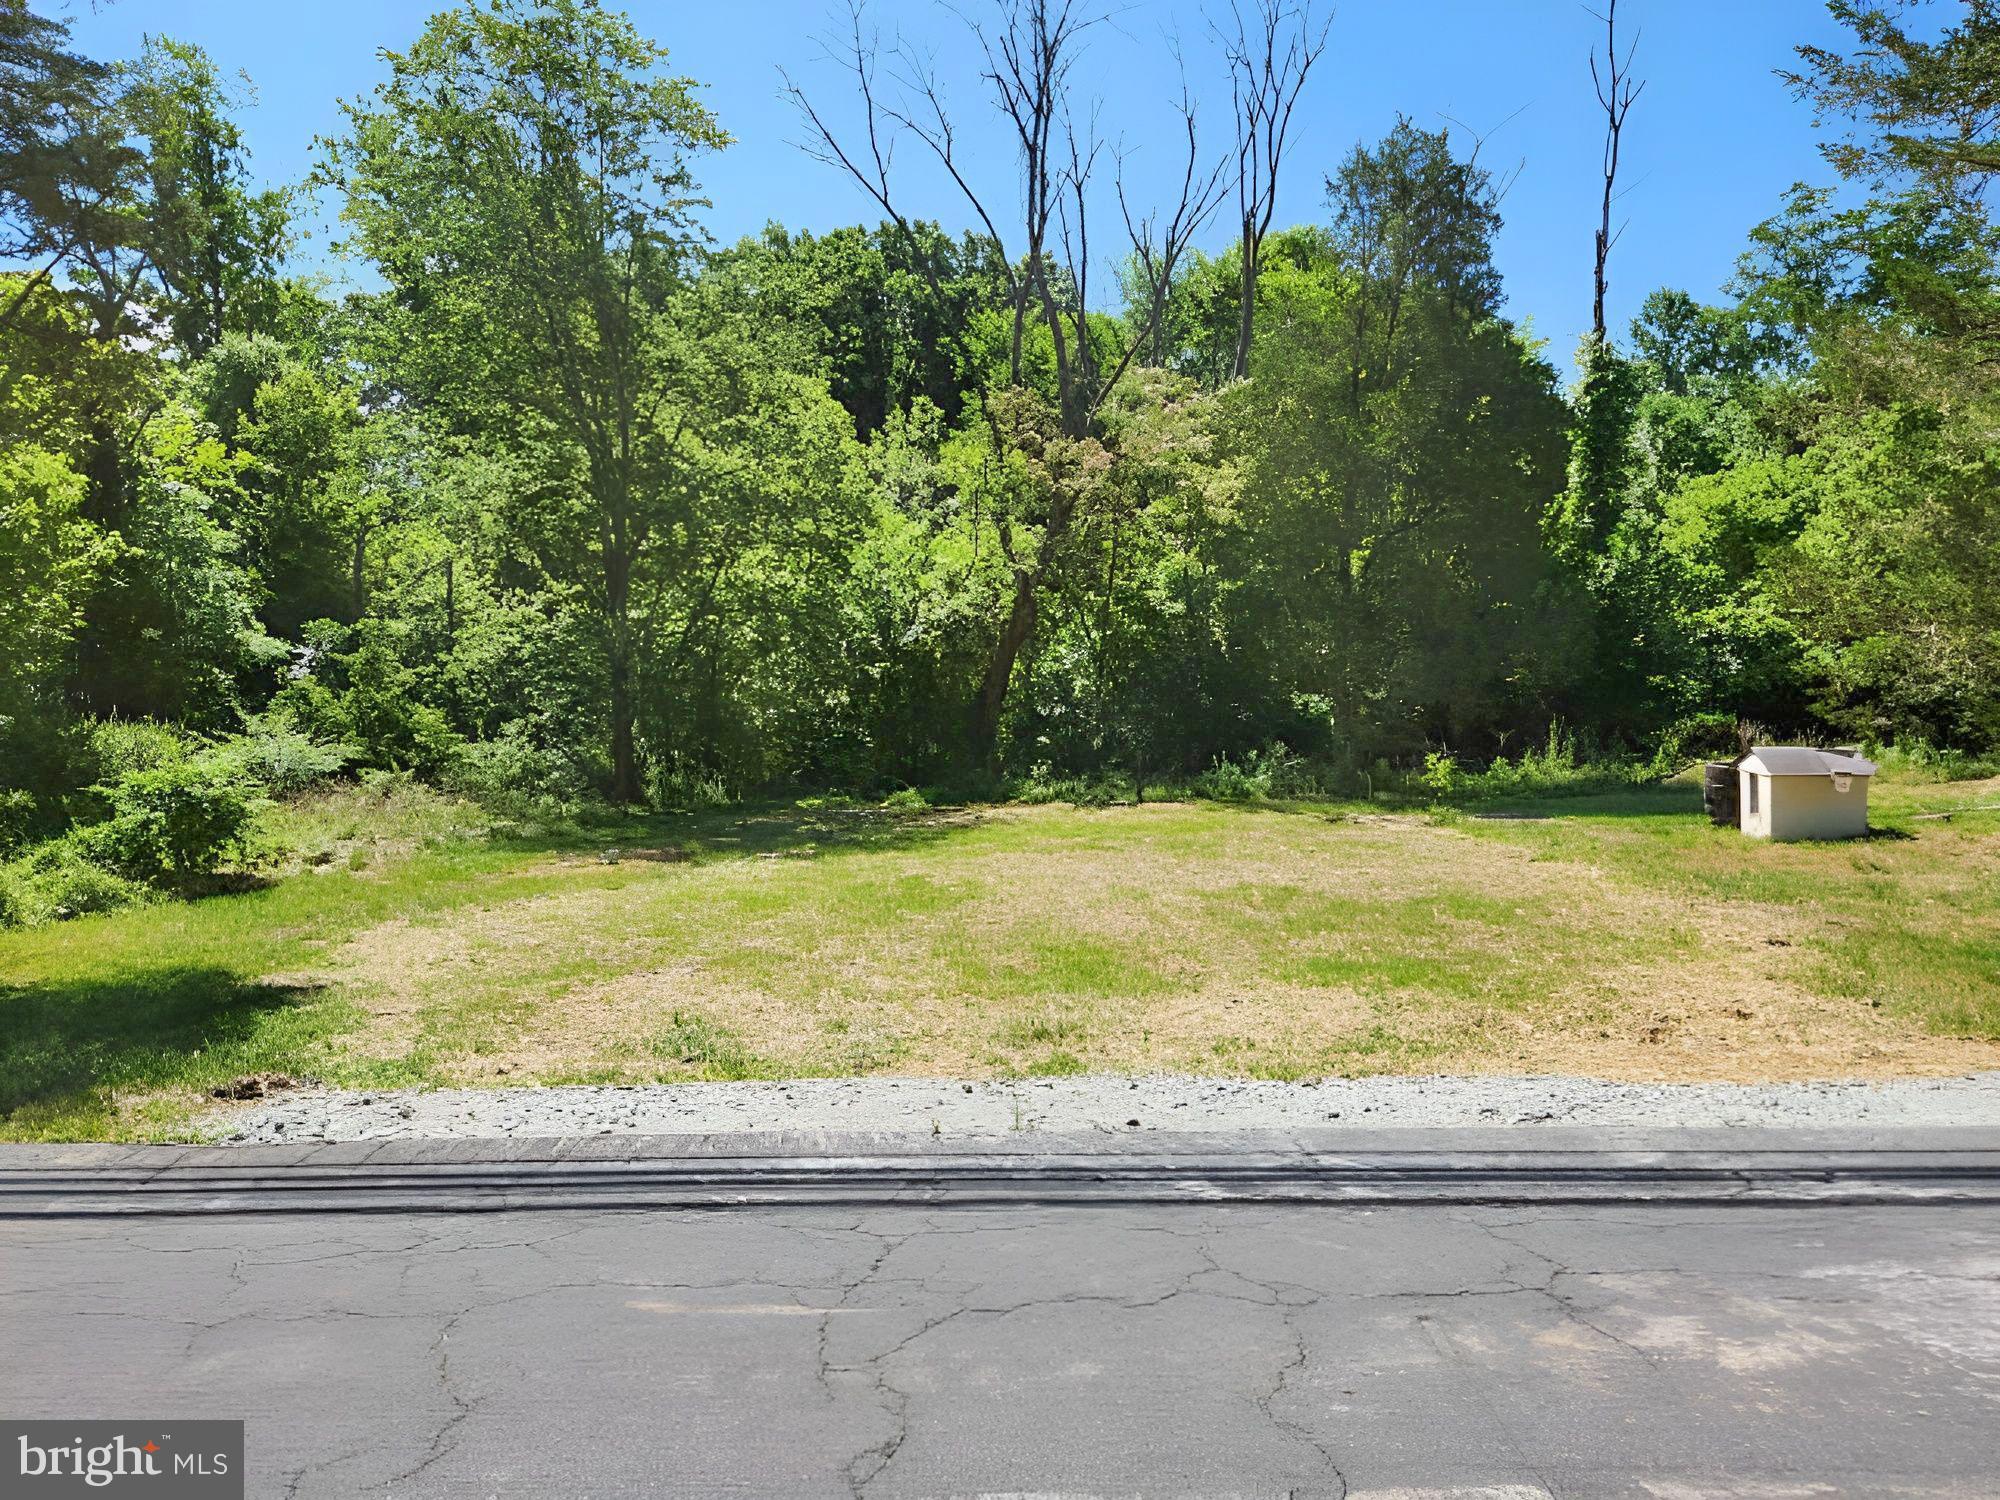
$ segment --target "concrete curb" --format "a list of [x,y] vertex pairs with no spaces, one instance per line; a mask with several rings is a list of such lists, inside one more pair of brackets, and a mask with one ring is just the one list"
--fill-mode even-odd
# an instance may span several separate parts
[[1520,1130],[1401,1129],[1117,1135],[1102,1132],[959,1139],[821,1132],[313,1143],[269,1147],[58,1145],[0,1147],[0,1219],[142,1215],[917,1206],[945,1207],[1218,1203],[1351,1207],[1499,1203],[1821,1206],[1852,1204],[2000,1205],[2000,1127],[1835,1131],[1691,1129],[1670,1131]]
[[247,1144],[0,1143],[0,1171],[117,1167],[420,1165],[489,1162],[615,1161],[732,1158],[1007,1157],[1036,1159],[1075,1156],[1153,1157],[1376,1152],[1473,1153],[1525,1158],[1627,1152],[1719,1153],[2000,1152],[2000,1120],[1989,1126],[1782,1127],[1718,1126],[1609,1128],[1551,1125],[1524,1127],[1333,1126],[1283,1130],[1013,1132],[991,1135],[938,1135],[914,1131],[775,1130],[703,1133],[611,1133],[539,1137],[451,1137]]

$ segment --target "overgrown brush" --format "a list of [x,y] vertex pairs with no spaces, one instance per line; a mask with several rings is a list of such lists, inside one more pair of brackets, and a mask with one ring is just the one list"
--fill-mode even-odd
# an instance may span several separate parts
[[1446,752],[1432,752],[1415,783],[1435,802],[1459,801],[1476,802],[1518,796],[1579,795],[1620,789],[1660,778],[1657,763],[1631,756],[1597,754],[1572,731],[1558,721],[1552,722],[1543,745],[1511,759],[1501,754],[1479,769],[1462,766]]
[[1910,782],[1935,783],[1982,779],[2000,776],[2000,754],[1974,755],[1952,749],[1939,749],[1920,741],[1885,746],[1869,747],[1867,753],[1887,775]]
[[336,775],[349,758],[344,748],[315,740],[283,720],[254,718],[244,733],[222,737],[194,736],[173,725],[143,720],[104,720],[91,725],[86,744],[99,779],[66,803],[67,829],[30,846],[0,868],[0,926],[36,925],[192,892],[226,868],[254,859],[257,822],[273,795],[294,794]]

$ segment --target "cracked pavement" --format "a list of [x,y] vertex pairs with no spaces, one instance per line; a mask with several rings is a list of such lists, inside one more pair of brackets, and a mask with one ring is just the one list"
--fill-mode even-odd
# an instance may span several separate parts
[[2000,1210],[1979,1205],[1866,1207],[1432,1206],[1374,1208],[1122,1204],[986,1208],[901,1207],[162,1217],[0,1223],[0,1408],[15,1416],[244,1417],[251,1495],[295,1497],[656,1495],[1207,1494],[1440,1497],[1994,1495],[2000,1478]]

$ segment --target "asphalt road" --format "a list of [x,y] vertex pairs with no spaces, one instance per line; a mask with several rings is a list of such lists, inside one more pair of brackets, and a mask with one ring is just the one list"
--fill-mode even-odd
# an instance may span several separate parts
[[247,1419],[250,1494],[295,1497],[749,1494],[1321,1494],[1444,1497],[2000,1495],[2000,1209],[1987,1200],[1663,1202],[1651,1191],[1587,1202],[1418,1201],[1369,1205],[1216,1201],[769,1203],[725,1209],[545,1205],[476,1213],[427,1211],[418,1187],[400,1210],[341,1211],[301,1199],[279,1212],[212,1197],[210,1211],[46,1218],[38,1209],[0,1220],[0,1415]]

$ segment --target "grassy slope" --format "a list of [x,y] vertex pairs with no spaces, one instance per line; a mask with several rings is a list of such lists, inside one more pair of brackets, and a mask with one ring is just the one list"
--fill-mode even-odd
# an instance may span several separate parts
[[1915,823],[1914,811],[2000,800],[1990,783],[1877,787],[1874,812],[1886,835],[1856,845],[1772,847],[1705,826],[1687,786],[1516,806],[1550,821],[1380,815],[1366,807],[1257,809],[1200,804],[1081,812],[1058,807],[943,815],[774,811],[643,821],[542,842],[482,835],[466,810],[416,796],[390,806],[344,797],[289,811],[289,837],[333,855],[321,873],[295,874],[258,891],[0,935],[0,1135],[53,1138],[151,1136],[180,1130],[205,1091],[244,1073],[281,1072],[364,1086],[440,1081],[623,1080],[873,1072],[1056,1073],[1092,1068],[1161,1068],[1261,1076],[1411,1069],[1575,1069],[1625,1077],[1926,1073],[2000,1062],[2000,814]]

